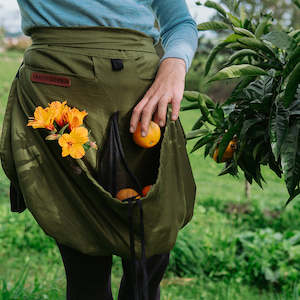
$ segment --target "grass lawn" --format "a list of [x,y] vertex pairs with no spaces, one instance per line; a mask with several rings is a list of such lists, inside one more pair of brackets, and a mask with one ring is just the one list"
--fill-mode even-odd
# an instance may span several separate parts
[[[197,197],[193,220],[181,231],[171,259],[170,266],[162,283],[162,300],[210,300],[299,299],[299,288],[296,274],[293,284],[286,284],[283,290],[278,280],[269,285],[263,286],[256,284],[249,272],[249,278],[238,272],[240,268],[248,268],[236,264],[237,245],[233,237],[245,232],[262,230],[269,228],[276,232],[284,234],[298,230],[300,224],[299,217],[299,199],[295,199],[287,209],[281,210],[288,196],[283,180],[277,178],[266,168],[264,174],[267,183],[262,191],[257,185],[252,185],[251,200],[246,200],[244,196],[244,180],[242,174],[239,179],[226,176],[217,176],[223,166],[209,158],[203,159],[203,152],[199,151],[189,155],[197,187]],[[63,300],[65,292],[65,277],[62,262],[53,239],[44,234],[27,209],[23,214],[11,213],[8,196],[8,181],[0,169],[0,300],[39,300],[44,299]],[[11,82],[21,61],[21,55],[17,53],[0,54],[0,129],[2,123],[7,98]],[[114,257],[112,280],[113,293],[116,299],[121,273],[121,266],[119,257]],[[190,130],[199,112],[180,112],[180,118],[186,133]],[[189,152],[192,148],[194,141],[188,141],[187,148]],[[263,252],[263,243],[257,253]],[[229,269],[237,274],[230,274]],[[235,265],[229,268],[229,264]]]

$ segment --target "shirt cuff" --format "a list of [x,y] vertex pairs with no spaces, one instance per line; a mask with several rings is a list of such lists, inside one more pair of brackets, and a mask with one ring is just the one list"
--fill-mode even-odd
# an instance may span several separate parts
[[161,59],[160,62],[167,58],[179,58],[184,60],[185,61],[186,73],[187,73],[191,65],[193,57],[194,57],[194,49],[190,47],[191,46],[183,43],[181,45],[177,45],[179,46],[175,48],[177,49],[171,49],[165,52],[165,53]]

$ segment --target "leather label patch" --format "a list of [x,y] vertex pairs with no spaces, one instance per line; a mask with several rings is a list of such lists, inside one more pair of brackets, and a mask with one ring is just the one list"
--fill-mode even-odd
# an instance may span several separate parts
[[67,77],[49,74],[42,73],[36,72],[32,72],[31,75],[31,81],[34,82],[42,83],[50,85],[54,85],[64,87],[70,87],[71,85],[71,79]]

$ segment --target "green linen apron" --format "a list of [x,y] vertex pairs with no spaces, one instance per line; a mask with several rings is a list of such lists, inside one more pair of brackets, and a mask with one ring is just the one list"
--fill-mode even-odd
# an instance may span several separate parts
[[[128,29],[108,27],[79,28],[35,28],[31,33],[33,44],[24,53],[24,62],[12,84],[3,124],[0,147],[1,163],[8,178],[20,191],[27,207],[46,234],[54,238],[59,242],[88,255],[117,255],[130,258],[130,244],[128,216],[128,202],[122,202],[111,195],[95,177],[104,144],[108,134],[109,121],[112,114],[118,111],[118,118],[119,131],[127,164],[142,186],[153,184],[152,188],[148,194],[140,199],[143,206],[144,236],[147,256],[169,252],[175,244],[178,231],[190,221],[193,215],[196,187],[186,149],[186,139],[180,120],[171,121],[172,105],[168,106],[166,126],[162,128],[162,136],[159,144],[149,149],[141,148],[134,143],[129,128],[129,123],[134,106],[139,102],[154,80],[160,59],[155,50],[152,38],[137,31]],[[91,135],[98,146],[98,150],[90,149],[82,159],[61,156],[61,148],[56,141],[45,140],[43,130],[25,126],[37,106],[45,107],[52,101],[66,101],[70,107],[86,110],[88,114],[84,120],[84,126],[91,130]],[[136,255],[141,258],[141,237],[139,233],[140,208],[134,203],[132,212]],[[49,79],[41,82],[32,79],[33,73],[45,75]],[[112,67],[112,60],[122,61],[122,69],[117,70]]]

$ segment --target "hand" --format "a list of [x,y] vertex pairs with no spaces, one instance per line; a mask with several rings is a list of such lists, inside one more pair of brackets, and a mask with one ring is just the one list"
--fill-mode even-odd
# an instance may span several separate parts
[[130,132],[134,133],[138,123],[141,119],[141,127],[142,135],[146,136],[147,135],[150,122],[154,113],[153,121],[161,127],[165,126],[168,103],[172,103],[172,119],[173,121],[177,120],[179,113],[181,100],[183,96],[186,72],[186,68],[184,60],[179,58],[166,58],[161,62],[155,79],[152,85],[138,104],[134,107],[130,122]]

